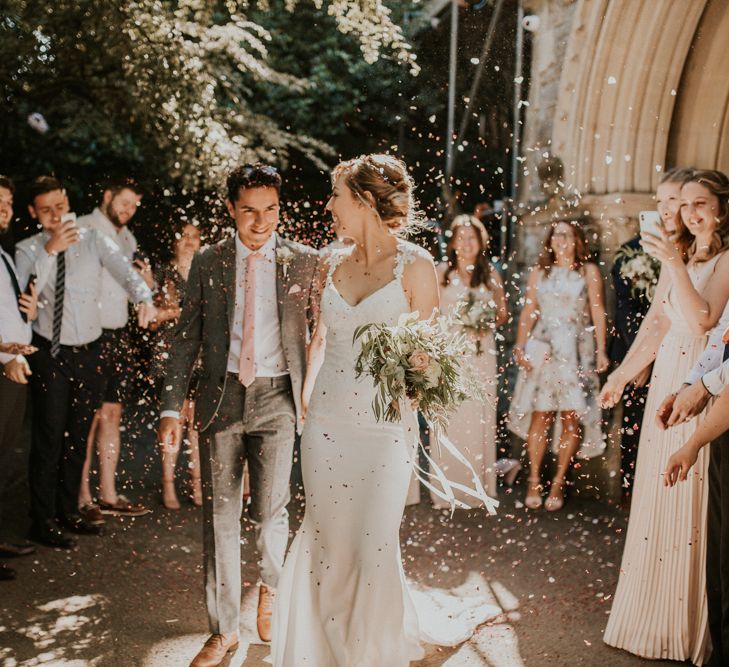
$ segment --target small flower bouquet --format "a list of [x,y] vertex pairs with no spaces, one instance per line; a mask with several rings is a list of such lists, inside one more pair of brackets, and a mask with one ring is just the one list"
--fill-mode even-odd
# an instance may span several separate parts
[[456,323],[466,331],[474,335],[477,356],[482,355],[481,337],[486,333],[495,331],[496,311],[496,303],[492,300],[486,301],[478,296],[476,290],[469,290],[467,297],[458,304],[455,311]]
[[650,303],[654,295],[660,271],[660,262],[649,255],[643,250],[638,248],[622,247],[616,255],[615,261],[621,261],[619,272],[620,276],[631,285],[631,295],[636,299],[644,298]]
[[396,326],[369,324],[355,329],[353,342],[361,341],[362,348],[355,365],[356,376],[370,375],[377,390],[373,403],[373,410],[377,421],[399,422],[401,418],[400,401],[408,400],[415,404],[428,421],[443,429],[447,427],[449,415],[465,400],[486,398],[483,390],[462,364],[464,358],[474,347],[463,332],[454,327],[451,318],[443,317],[420,320],[417,312],[401,315]]

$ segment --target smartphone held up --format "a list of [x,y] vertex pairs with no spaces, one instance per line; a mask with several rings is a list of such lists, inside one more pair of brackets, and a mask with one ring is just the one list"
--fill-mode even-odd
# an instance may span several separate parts
[[663,226],[660,215],[657,211],[645,210],[647,211],[640,211],[639,216],[640,233],[642,237],[651,236],[660,237],[663,230]]

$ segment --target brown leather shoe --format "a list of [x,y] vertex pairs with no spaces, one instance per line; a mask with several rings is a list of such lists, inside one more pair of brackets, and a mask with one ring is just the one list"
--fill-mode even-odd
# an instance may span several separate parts
[[126,496],[119,494],[115,503],[111,504],[100,500],[98,504],[100,509],[101,514],[111,516],[121,516],[136,517],[145,515],[153,511],[140,503],[132,503]]
[[216,667],[222,663],[227,654],[235,652],[239,645],[238,634],[227,635],[217,634],[213,634],[205,643],[203,647],[190,664],[190,667]]
[[79,515],[89,524],[93,526],[101,526],[105,524],[105,520],[103,515],[99,506],[93,503],[89,503],[79,508]]
[[257,628],[260,639],[265,642],[271,642],[271,622],[274,603],[275,601],[276,591],[273,589],[261,584],[259,590],[259,597],[257,613]]

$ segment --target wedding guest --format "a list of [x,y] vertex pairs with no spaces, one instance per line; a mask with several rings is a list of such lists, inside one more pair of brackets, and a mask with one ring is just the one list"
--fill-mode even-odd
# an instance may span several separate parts
[[606,349],[606,318],[603,281],[597,265],[590,261],[585,234],[578,221],[558,220],[550,226],[537,264],[529,274],[524,305],[520,316],[514,353],[519,371],[509,414],[509,428],[526,441],[530,467],[525,506],[530,509],[540,508],[543,502],[540,472],[547,446],[558,414],[559,437],[555,431],[557,467],[544,508],[553,512],[562,508],[569,469],[575,456],[586,458],[600,454],[604,448],[600,410],[597,404],[598,386],[597,372],[605,371],[609,364]]
[[668,397],[659,409],[657,420],[662,428],[673,426],[691,419],[702,412],[712,397],[719,397],[707,415],[687,442],[671,456],[666,466],[663,482],[669,486],[686,480],[690,469],[694,466],[703,447],[710,442],[709,483],[707,525],[706,583],[708,608],[708,621],[712,649],[709,665],[717,667],[729,663],[729,506],[726,501],[729,496],[729,396],[729,326],[729,303],[725,308],[722,320],[712,333],[706,349],[693,369],[681,391]]
[[[702,665],[708,651],[708,639],[705,568],[708,455],[699,454],[697,472],[675,494],[662,491],[661,477],[669,457],[690,438],[695,425],[685,423],[665,432],[651,419],[643,427],[638,450],[634,490],[619,580],[603,641],[610,645],[649,659],[689,660]],[[681,187],[680,213],[676,216],[676,233],[671,237],[664,230],[659,237],[644,237],[643,246],[663,264],[654,300],[639,333],[621,365],[609,377],[600,395],[605,408],[617,403],[627,383],[655,360],[645,412],[653,416],[663,398],[684,380],[706,346],[707,332],[717,324],[729,295],[729,181],[723,173],[715,171],[695,171]]]
[[[610,359],[616,367],[621,363],[633,343],[651,302],[661,265],[648,256],[640,245],[640,236],[637,235],[619,248],[612,271],[612,277],[616,298],[614,318],[615,332],[610,345]],[[647,384],[652,367],[648,366],[627,385],[622,397],[623,410],[620,441],[623,497],[627,499],[631,494],[635,472],[635,462],[648,389]],[[655,196],[657,209],[665,229],[670,234],[675,233],[675,217],[678,212],[681,185],[692,173],[693,169],[675,168],[666,172],[658,185]],[[631,268],[635,261],[655,273],[655,279],[648,277],[644,279],[645,288],[636,284]]]
[[[0,376],[0,558],[29,555],[35,552],[33,545],[16,541],[8,536],[3,513],[2,501],[9,481],[8,474],[12,469],[8,457],[17,447],[25,412],[27,387],[30,370],[27,360],[22,354],[0,352],[0,362],[2,369]],[[37,316],[37,302],[35,288],[31,283],[27,293],[22,293],[12,257],[0,246],[0,341],[9,341],[29,345],[32,335],[30,322]],[[14,183],[8,178],[0,174],[0,235],[4,236],[8,232],[13,214]],[[0,562],[0,580],[15,579],[15,570]]]
[[[183,222],[175,234],[172,260],[161,268],[156,281],[159,286],[157,302],[158,316],[151,328],[159,333],[154,345],[154,352],[152,373],[160,387],[164,379],[166,365],[176,325],[184,302],[186,285],[193,257],[202,244],[199,228],[190,222]],[[202,507],[202,495],[198,433],[194,418],[195,395],[198,378],[193,374],[180,414],[174,446],[161,447],[162,469],[162,503],[168,509],[176,510],[181,508],[175,485],[175,471],[180,445],[183,441],[183,431],[187,430],[191,499],[194,505]]]
[[150,289],[111,239],[91,229],[78,227],[70,213],[69,200],[61,183],[55,177],[43,176],[32,181],[29,214],[42,226],[42,231],[18,244],[16,258],[20,285],[26,285],[31,275],[35,276],[40,307],[37,320],[33,324],[33,343],[39,350],[28,359],[32,372],[30,383],[34,414],[30,454],[31,540],[53,547],[72,548],[75,543],[60,527],[84,534],[99,534],[100,527],[89,524],[78,512],[78,497],[89,429],[103,390],[100,337],[102,332],[99,304],[102,269],[107,268],[138,306],[138,319],[141,326],[146,326],[156,313]]
[[[505,323],[508,316],[502,279],[489,260],[489,236],[483,224],[474,216],[460,215],[453,220],[451,227],[452,235],[446,247],[447,261],[439,266],[441,310],[445,312],[457,304],[467,304],[473,316],[482,309],[490,322],[489,328],[466,329],[477,342],[476,352],[468,359],[468,364],[483,385],[486,393],[486,401],[467,401],[451,416],[447,436],[468,460],[479,475],[487,493],[496,496],[496,475],[494,467],[496,456],[496,414],[498,381],[496,347],[494,336],[495,328]],[[448,470],[449,481],[470,485],[471,479],[465,466],[449,465],[451,458],[447,451],[432,447],[430,455],[441,469]],[[431,493],[431,500],[436,507],[450,507],[441,498]],[[455,490],[456,498],[467,503],[470,497]]]
[[[79,496],[79,514],[92,525],[103,525],[104,515],[121,516],[142,516],[150,511],[143,504],[130,501],[126,496],[117,493],[116,476],[121,448],[121,428],[123,389],[127,352],[122,335],[127,324],[129,298],[124,286],[116,281],[108,269],[102,271],[99,303],[102,334],[99,340],[103,364],[103,402],[92,423]],[[137,240],[128,225],[142,202],[142,188],[131,178],[120,178],[108,182],[104,188],[101,202],[91,213],[78,219],[78,227],[87,227],[114,241],[123,255],[133,264],[150,289],[155,287],[149,263],[137,257]],[[95,449],[99,455],[99,504],[94,504],[88,476]]]

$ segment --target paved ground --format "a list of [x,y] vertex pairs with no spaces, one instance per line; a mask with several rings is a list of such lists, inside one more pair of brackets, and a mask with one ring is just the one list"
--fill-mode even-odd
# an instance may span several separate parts
[[[538,665],[601,665],[616,667],[649,663],[605,646],[601,639],[617,578],[626,520],[625,513],[596,502],[571,499],[561,514],[527,513],[510,494],[502,493],[502,507],[497,517],[486,517],[481,513],[457,513],[453,520],[423,504],[408,510],[401,531],[406,573],[420,587],[480,595],[494,605],[494,617],[465,645],[449,650],[430,648],[420,667],[460,667]],[[17,581],[0,584],[0,663],[5,667],[40,665],[177,667],[186,665],[207,633],[201,567],[201,512],[189,504],[177,513],[162,509],[153,486],[158,470],[148,433],[136,436],[136,457],[125,461],[125,475],[145,478],[133,491],[154,505],[154,514],[136,520],[111,520],[103,537],[80,538],[79,549],[69,553],[41,548],[35,556],[13,562],[19,573]],[[244,533],[244,637],[250,637],[255,591],[255,557],[247,529]],[[12,522],[17,530],[25,529],[26,493],[21,475],[5,500],[12,505]],[[244,643],[229,665],[262,666],[268,653],[266,646]],[[293,504],[294,523],[300,519],[301,507]],[[21,465],[24,454],[21,450],[16,458]]]

